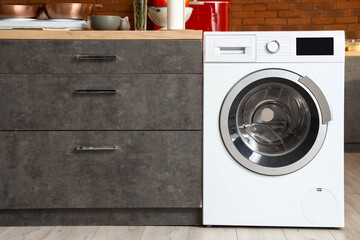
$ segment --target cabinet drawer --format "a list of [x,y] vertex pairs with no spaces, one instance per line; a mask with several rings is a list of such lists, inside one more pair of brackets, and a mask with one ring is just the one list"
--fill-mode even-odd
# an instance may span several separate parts
[[[0,132],[0,209],[56,208],[155,208],[160,207],[165,208],[200,207],[202,196],[202,188],[201,131],[184,132],[180,131],[171,132],[167,131],[155,132],[92,132],[86,131],[70,132],[44,131],[38,132],[24,131]],[[79,146],[107,147],[108,150],[79,151],[75,149]],[[109,150],[116,145],[117,150]]]
[[98,74],[94,75],[78,74],[55,74],[51,75],[19,74],[0,74],[0,102],[5,104],[0,104],[0,130],[202,130],[202,76],[198,74],[128,74],[122,75]]
[[202,73],[202,40],[0,40],[0,73]]

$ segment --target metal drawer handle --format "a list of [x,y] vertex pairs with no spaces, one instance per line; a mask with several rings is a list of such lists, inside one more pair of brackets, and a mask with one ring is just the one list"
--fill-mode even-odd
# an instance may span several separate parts
[[77,94],[116,94],[117,92],[117,90],[116,89],[112,89],[106,90],[107,89],[102,90],[98,90],[94,89],[95,90],[89,89],[79,89],[74,92]]
[[76,55],[76,59],[79,60],[116,60],[117,58],[117,56],[115,55]]
[[99,147],[83,146],[77,146],[76,149],[78,151],[113,151],[118,149],[118,146],[114,145],[116,146],[105,146]]

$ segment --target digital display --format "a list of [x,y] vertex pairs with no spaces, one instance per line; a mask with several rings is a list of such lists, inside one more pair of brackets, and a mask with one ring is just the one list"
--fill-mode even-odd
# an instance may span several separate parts
[[296,55],[310,55],[314,56],[319,55],[334,55],[334,39],[332,38],[296,38]]

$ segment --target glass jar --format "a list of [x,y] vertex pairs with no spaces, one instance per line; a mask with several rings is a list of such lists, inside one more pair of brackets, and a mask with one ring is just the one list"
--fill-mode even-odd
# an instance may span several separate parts
[[146,30],[147,20],[147,0],[133,0],[134,10],[134,26],[135,30]]

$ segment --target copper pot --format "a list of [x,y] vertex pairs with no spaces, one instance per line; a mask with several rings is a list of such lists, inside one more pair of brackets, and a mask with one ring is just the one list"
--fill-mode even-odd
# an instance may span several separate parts
[[37,5],[12,5],[2,4],[4,5],[0,5],[0,18],[36,18],[40,15],[42,11],[42,7]]
[[93,12],[95,7],[98,8],[102,8],[103,5],[99,4],[95,4],[71,3],[48,3],[50,4],[45,4],[44,7],[45,12],[50,19],[58,18],[69,19],[87,19]]

